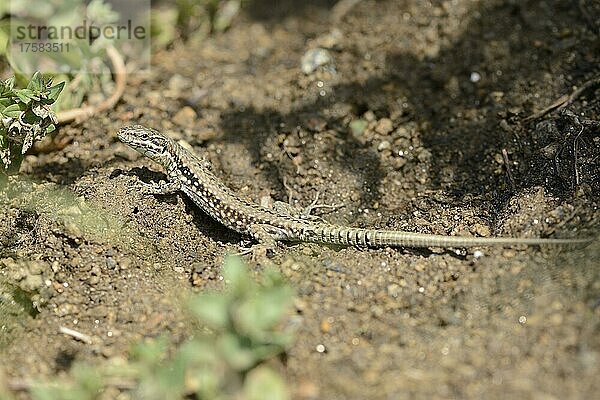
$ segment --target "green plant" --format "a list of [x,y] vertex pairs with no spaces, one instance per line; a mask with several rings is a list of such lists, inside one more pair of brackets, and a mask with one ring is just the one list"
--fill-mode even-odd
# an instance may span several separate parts
[[204,400],[262,399],[289,400],[289,394],[283,379],[277,373],[263,363],[281,353],[292,343],[292,334],[282,328],[281,321],[291,305],[294,293],[277,272],[269,270],[264,272],[260,283],[254,282],[239,257],[228,257],[225,263],[223,273],[227,286],[224,292],[212,292],[193,297],[189,301],[190,313],[197,328],[192,337],[177,349],[171,351],[167,337],[145,341],[135,345],[129,360],[93,368],[85,365],[74,366],[68,380],[47,384],[36,384],[30,389],[35,400],[56,399],[95,399],[101,397],[102,391],[110,386],[118,386],[121,391],[129,391],[132,398],[155,399],[182,399],[193,398]]
[[[67,33],[59,35],[55,33],[69,27],[73,31],[84,24],[91,26],[100,27],[116,23],[120,17],[105,0],[65,0],[61,1],[31,0],[27,2],[13,2],[9,12],[0,8],[0,55],[7,60],[19,86],[24,86],[24,77],[31,71],[38,69],[43,65],[44,71],[52,71],[55,79],[66,82],[66,89],[63,94],[53,105],[54,112],[77,109],[87,100],[89,104],[98,104],[101,98],[107,98],[113,89],[110,65],[116,68],[108,50],[116,45],[116,40],[100,35],[92,40],[88,37],[83,37]],[[27,38],[20,39],[18,32],[28,32],[32,28],[45,28],[54,33],[43,37],[33,29]],[[45,46],[53,51],[35,51],[36,46]]]
[[229,257],[225,265],[223,275],[229,286],[225,293],[214,292],[201,295],[191,300],[190,309],[199,322],[208,326],[216,336],[216,344],[221,354],[231,367],[238,371],[245,371],[263,360],[283,351],[289,343],[290,337],[287,333],[274,329],[290,304],[292,293],[290,287],[285,285],[280,275],[273,270],[266,270],[263,275],[262,284],[258,284],[250,278],[240,258]]
[[204,34],[202,27],[208,24],[208,30],[212,32],[221,32],[225,30],[230,26],[233,19],[239,11],[241,6],[241,0],[177,0],[177,25],[181,32],[184,38],[189,38],[198,31]]
[[14,77],[0,83],[0,164],[6,172],[11,173],[18,171],[24,154],[33,144],[55,129],[56,117],[51,107],[58,97],[64,86],[64,82],[52,86],[51,80],[44,80],[39,72],[36,72],[31,79],[26,88],[18,89],[14,87]]
[[137,389],[140,398],[175,398],[192,394],[198,399],[233,399],[236,393],[243,393],[245,398],[251,398],[248,393],[255,392],[257,387],[272,387],[274,399],[287,399],[284,383],[280,377],[261,363],[285,351],[292,341],[292,334],[280,329],[280,321],[291,304],[293,293],[290,287],[286,285],[279,274],[270,270],[265,271],[260,284],[252,280],[241,260],[236,257],[229,257],[225,262],[223,274],[227,287],[224,292],[211,292],[191,298],[189,302],[190,311],[200,329],[195,338],[185,343],[165,365],[163,360],[167,350],[163,342],[138,346],[135,354],[144,376]]

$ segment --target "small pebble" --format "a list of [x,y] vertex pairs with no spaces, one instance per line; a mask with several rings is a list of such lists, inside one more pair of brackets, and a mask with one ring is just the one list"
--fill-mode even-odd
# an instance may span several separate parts
[[121,270],[126,270],[130,268],[132,263],[132,259],[128,257],[125,257],[121,259],[119,263],[119,266]]
[[399,293],[400,295],[401,290],[400,286],[396,284],[391,284],[387,286],[387,294],[393,297],[398,297]]
[[320,328],[323,333],[328,333],[331,329],[331,325],[327,319],[323,319],[320,324]]
[[175,74],[169,79],[168,83],[168,87],[169,91],[176,93],[180,93],[187,90],[191,87],[191,81],[178,74]]
[[117,268],[117,263],[112,257],[108,257],[106,260],[106,264],[107,268],[112,270]]
[[183,127],[192,128],[197,120],[197,116],[195,111],[189,106],[185,106],[180,110],[176,113],[172,120],[177,124]]
[[369,122],[370,122],[374,121],[376,117],[375,116],[374,112],[370,110],[369,110],[364,113],[364,118]]
[[490,236],[491,232],[489,227],[485,225],[479,223],[475,223],[473,227],[473,231],[478,235],[483,237],[487,237]]
[[301,68],[302,72],[308,75],[312,73],[322,66],[328,65],[333,63],[333,59],[331,55],[327,50],[320,48],[315,48],[307,51],[303,56],[301,60]]
[[391,143],[388,141],[382,141],[378,146],[378,151],[382,151],[390,148],[391,147]]
[[378,122],[375,128],[376,132],[382,135],[386,135],[390,133],[393,129],[393,125],[392,121],[388,118],[383,118],[378,121]]

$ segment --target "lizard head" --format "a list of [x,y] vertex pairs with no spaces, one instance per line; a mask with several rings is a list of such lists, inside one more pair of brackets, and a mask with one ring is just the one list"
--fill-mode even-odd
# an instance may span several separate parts
[[123,142],[139,152],[155,161],[160,162],[168,156],[168,147],[171,140],[156,130],[139,125],[132,125],[121,128],[117,134],[118,138]]

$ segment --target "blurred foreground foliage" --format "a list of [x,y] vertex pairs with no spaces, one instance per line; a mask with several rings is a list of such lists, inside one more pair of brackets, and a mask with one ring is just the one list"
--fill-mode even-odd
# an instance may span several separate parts
[[[281,322],[292,304],[293,291],[276,271],[265,270],[259,282],[254,281],[239,257],[227,257],[223,270],[226,287],[223,292],[210,292],[191,297],[188,302],[195,329],[192,337],[175,350],[171,350],[166,337],[144,341],[135,345],[129,358],[98,366],[77,365],[72,368],[68,378],[34,384],[28,389],[35,400],[66,399],[102,399],[121,394],[133,399],[178,399],[229,400],[237,399],[256,400],[286,400],[291,397],[283,379],[272,367],[265,365],[267,361],[281,354],[292,344],[293,336],[289,329],[285,329]],[[0,375],[0,399],[13,399],[6,382],[3,387]]]
[[175,0],[164,2],[152,11],[152,29],[153,47],[158,48],[163,48],[178,39],[187,40],[201,40],[209,34],[215,32],[222,32],[229,28],[234,18],[238,13],[242,5],[243,0]]

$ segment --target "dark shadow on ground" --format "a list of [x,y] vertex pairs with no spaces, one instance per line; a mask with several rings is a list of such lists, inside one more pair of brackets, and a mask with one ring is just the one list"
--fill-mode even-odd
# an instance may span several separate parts
[[[295,110],[292,114],[283,115],[274,111],[262,112],[256,112],[253,108],[248,108],[242,112],[227,112],[222,115],[222,128],[225,133],[222,140],[232,143],[242,143],[250,152],[255,162],[265,159],[260,155],[270,135],[285,121],[286,129],[292,129],[297,126],[303,126],[309,118],[319,115],[320,105],[316,104],[304,108]],[[365,183],[361,198],[361,204],[370,204],[377,199],[377,191],[365,189],[378,187],[384,174],[380,166],[380,160],[378,154],[370,149],[366,148],[350,135],[345,135],[345,128],[339,128],[337,135],[344,135],[340,147],[331,149],[332,158],[336,151],[341,151],[348,163],[341,166],[350,173],[360,174],[360,180]],[[283,177],[277,161],[263,163],[267,165],[262,174],[270,181],[270,187],[276,190],[279,198],[284,199],[288,196],[283,184]],[[341,121],[329,119],[328,126],[341,125]]]
[[79,158],[70,158],[65,162],[51,161],[34,167],[32,173],[28,175],[34,179],[42,181],[48,181],[56,183],[60,185],[69,185],[75,182],[86,173],[87,167]]
[[[555,139],[521,122],[532,113],[530,102],[510,104],[513,91],[523,91],[523,87],[515,87],[515,82],[539,81],[542,71],[553,71],[553,66],[564,62],[569,53],[579,54],[571,64],[568,81],[574,84],[584,81],[599,69],[589,51],[551,31],[549,27],[558,25],[573,29],[582,29],[579,10],[568,0],[552,2],[552,11],[545,4],[535,1],[499,3],[484,3],[472,15],[478,14],[466,23],[464,34],[432,58],[420,60],[408,52],[389,52],[386,57],[386,69],[383,75],[367,79],[364,83],[352,82],[334,86],[332,95],[295,109],[288,115],[272,110],[261,112],[246,108],[243,112],[232,111],[222,115],[225,141],[241,142],[250,150],[257,163],[260,158],[260,152],[269,136],[278,131],[281,122],[290,127],[301,125],[310,117],[325,118],[329,127],[339,127],[338,136],[348,130],[339,119],[327,118],[321,110],[336,103],[351,103],[357,116],[365,110],[373,110],[378,117],[390,115],[385,105],[391,103],[389,96],[408,98],[409,108],[403,119],[417,121],[423,128],[420,134],[421,139],[432,155],[431,181],[432,189],[443,188],[459,201],[466,195],[479,195],[490,193],[498,207],[510,198],[513,192],[507,178],[494,173],[494,157],[506,149],[518,166],[512,166],[516,190],[540,185],[553,195],[568,195],[573,190],[569,178],[557,176],[552,160],[541,157],[540,149]],[[356,166],[353,172],[361,175],[360,180],[366,182],[361,201],[365,205],[377,200],[378,187],[384,175],[377,153],[358,142],[350,135],[345,135],[343,152],[349,156],[345,161]],[[264,173],[283,194],[282,179],[275,165],[271,165]],[[457,184],[442,184],[442,169],[453,168]],[[508,102],[494,102],[493,93],[509,98]],[[514,35],[506,36],[506,26],[513,26]],[[598,149],[588,157],[598,158]],[[331,160],[337,149],[331,148]],[[348,164],[338,166],[346,171]],[[593,180],[589,174],[583,180]],[[383,88],[395,87],[392,92]]]

